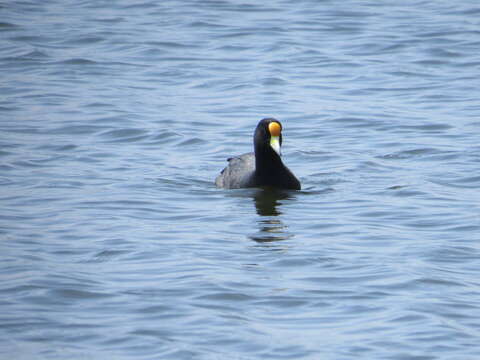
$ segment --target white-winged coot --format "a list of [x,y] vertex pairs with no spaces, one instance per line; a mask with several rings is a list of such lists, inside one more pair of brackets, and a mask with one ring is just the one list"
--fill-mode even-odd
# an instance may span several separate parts
[[265,118],[260,121],[257,126],[254,133],[254,153],[249,153],[228,159],[228,165],[215,180],[216,185],[221,188],[229,189],[233,189],[255,187],[273,187],[283,189],[301,190],[301,186],[299,181],[287,167],[282,163],[280,150],[282,143],[282,126],[280,122],[273,118]]

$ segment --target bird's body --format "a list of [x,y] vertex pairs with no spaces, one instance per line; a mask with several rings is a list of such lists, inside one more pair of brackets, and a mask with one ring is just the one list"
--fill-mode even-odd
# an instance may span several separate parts
[[283,163],[280,156],[280,147],[282,142],[281,125],[278,120],[272,118],[268,118],[260,121],[255,131],[254,138],[254,153],[249,153],[228,159],[229,164],[220,174],[215,181],[216,185],[221,188],[232,189],[267,186],[284,189],[300,190],[301,186],[299,181],[287,167]]
[[252,180],[255,169],[255,157],[254,153],[248,153],[228,159],[228,166],[222,170],[219,176],[218,175],[215,182],[217,187],[231,189],[247,187],[254,187],[254,183]]

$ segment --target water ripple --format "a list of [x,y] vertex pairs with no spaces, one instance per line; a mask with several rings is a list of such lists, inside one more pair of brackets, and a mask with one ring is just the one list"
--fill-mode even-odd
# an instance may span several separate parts
[[[12,2],[1,5],[3,46],[0,52],[1,83],[0,214],[0,294],[0,357],[7,359],[55,358],[176,359],[478,359],[479,292],[478,287],[479,186],[478,106],[478,6],[472,1],[454,3],[411,0],[400,3],[315,1],[256,3],[210,1],[110,3],[85,1],[63,7],[57,0]],[[260,118],[274,116],[283,122],[283,160],[302,181],[302,192],[285,192],[262,189],[216,190],[213,180],[230,156],[252,151],[253,129]]]

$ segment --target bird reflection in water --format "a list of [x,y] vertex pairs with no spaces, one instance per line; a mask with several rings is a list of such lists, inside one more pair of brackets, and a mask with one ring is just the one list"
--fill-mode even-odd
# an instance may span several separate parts
[[253,240],[262,243],[286,240],[294,236],[291,234],[286,231],[287,227],[279,217],[282,213],[278,207],[281,206],[283,200],[286,200],[294,198],[294,194],[290,191],[270,188],[263,188],[256,191],[253,197],[257,213],[260,217],[258,221],[259,228],[258,232],[249,237]]

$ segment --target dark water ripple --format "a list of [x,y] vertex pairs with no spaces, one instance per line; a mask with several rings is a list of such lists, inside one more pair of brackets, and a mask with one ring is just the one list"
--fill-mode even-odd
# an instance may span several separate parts
[[[0,71],[0,265],[0,359],[478,359],[480,355],[479,206],[479,45],[480,8],[475,1],[437,2],[314,1],[255,3],[228,1],[65,2],[52,0],[11,2],[0,5]],[[229,156],[250,151],[252,131],[258,119],[272,115],[284,122],[284,160],[302,181],[303,191],[289,192],[252,189],[227,191],[215,189],[213,180]]]

